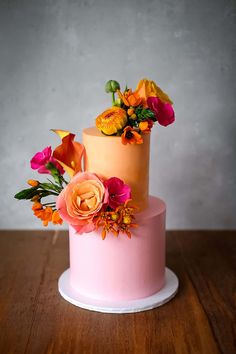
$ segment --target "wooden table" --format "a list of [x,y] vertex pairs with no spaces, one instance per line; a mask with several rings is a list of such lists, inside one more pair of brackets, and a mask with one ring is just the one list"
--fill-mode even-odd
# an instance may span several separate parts
[[189,231],[167,232],[167,265],[176,272],[180,281],[180,290],[173,300],[162,307],[142,313],[118,315],[92,312],[75,307],[64,300],[59,294],[57,288],[58,277],[68,266],[68,240],[66,232],[50,231],[1,231],[0,236],[0,354],[21,353],[53,353],[60,354],[73,353],[78,354],[134,353],[149,354],[156,353],[177,354],[203,353],[210,354],[221,353],[230,354],[236,353],[235,303],[236,299],[236,232],[205,232]]

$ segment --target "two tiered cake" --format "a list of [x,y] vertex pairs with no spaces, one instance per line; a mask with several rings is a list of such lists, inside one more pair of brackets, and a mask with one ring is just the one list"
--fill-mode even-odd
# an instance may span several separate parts
[[[27,199],[33,202],[32,209],[35,216],[42,220],[45,227],[50,222],[61,225],[64,221],[69,224],[70,268],[59,278],[59,291],[65,299],[76,305],[89,309],[107,312],[135,312],[159,306],[173,297],[177,290],[178,282],[176,276],[169,270],[165,268],[165,222],[166,210],[165,203],[158,198],[149,195],[149,166],[151,129],[156,122],[164,126],[174,123],[175,118],[171,100],[154,82],[145,79],[140,81],[135,91],[126,88],[122,93],[119,83],[113,80],[108,81],[105,88],[112,96],[112,106],[96,118],[96,127],[84,129],[82,144],[74,140],[75,135],[67,131],[54,130],[61,139],[61,144],[53,150],[50,146],[35,154],[31,160],[31,168],[42,174],[50,174],[53,179],[46,182],[35,180],[27,180],[30,187],[16,194],[16,199]],[[57,200],[43,202],[50,196]],[[70,180],[64,178],[65,171],[69,174]]]
[[165,279],[165,203],[156,197],[150,196],[148,192],[149,170],[150,133],[145,135],[143,144],[137,145],[122,145],[118,136],[109,137],[102,135],[96,127],[85,129],[83,133],[83,143],[85,147],[85,170],[109,178],[115,175],[124,181],[132,188],[132,202],[138,206],[140,211],[135,216],[138,227],[132,230],[132,235],[131,239],[122,234],[115,238],[112,234],[108,234],[105,240],[101,239],[100,231],[96,230],[87,234],[77,235],[74,229],[70,226],[70,276],[71,284],[75,290],[84,295],[106,300],[128,300],[146,297],[155,293],[163,287]]

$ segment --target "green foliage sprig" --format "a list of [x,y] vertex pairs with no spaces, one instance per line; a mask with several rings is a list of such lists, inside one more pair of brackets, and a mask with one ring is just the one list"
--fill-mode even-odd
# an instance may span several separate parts
[[135,113],[137,117],[136,121],[140,122],[144,120],[151,119],[154,123],[156,120],[156,118],[154,112],[147,108],[143,108],[141,105],[139,106],[135,109]]

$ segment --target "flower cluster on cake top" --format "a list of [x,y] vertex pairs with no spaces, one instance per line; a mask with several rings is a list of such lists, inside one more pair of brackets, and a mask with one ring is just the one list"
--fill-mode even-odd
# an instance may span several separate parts
[[173,103],[166,93],[165,93],[158,87],[154,81],[143,79],[139,81],[139,82],[135,91],[126,87],[124,91],[121,92],[119,83],[114,80],[109,80],[106,84],[105,91],[112,94],[112,106],[99,115],[96,119],[96,126],[102,133],[109,136],[114,135],[120,136],[123,144],[143,144],[143,134],[149,133],[156,122],[163,126],[167,126],[175,121],[175,114],[172,105]]
[[[47,174],[50,176],[45,183],[32,179],[27,180],[30,188],[22,190],[14,196],[19,200],[30,200],[32,203],[32,208],[34,215],[42,221],[44,226],[48,226],[49,222],[56,224],[62,224],[65,220],[68,224],[72,225],[78,234],[87,233],[97,229],[101,230],[102,239],[104,239],[109,232],[117,236],[121,233],[126,234],[130,239],[131,235],[130,229],[137,226],[134,215],[136,207],[131,204],[131,188],[120,179],[114,176],[108,179],[103,178],[94,173],[82,170],[82,162],[85,150],[82,144],[74,140],[75,135],[67,131],[59,130],[54,130],[62,140],[60,145],[52,151],[51,145],[45,148],[33,156],[30,162],[31,168],[41,174]],[[67,181],[64,177],[66,171],[71,180]]]

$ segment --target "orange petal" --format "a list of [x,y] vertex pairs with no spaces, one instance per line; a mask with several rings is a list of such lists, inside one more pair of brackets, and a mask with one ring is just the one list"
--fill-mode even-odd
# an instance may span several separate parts
[[84,146],[78,142],[74,141],[75,134],[69,133],[62,138],[62,144],[57,147],[56,148],[53,153],[53,157],[58,161],[65,170],[71,177],[78,172],[82,171],[82,165],[81,167],[82,160],[84,153]]
[[101,234],[102,238],[103,241],[106,237],[106,231],[107,230],[103,229]]
[[141,122],[139,123],[139,127],[141,131],[144,131],[148,129],[148,122],[146,121]]
[[33,211],[37,210],[41,210],[43,207],[41,203],[36,201],[37,202],[34,202],[33,206],[32,204],[32,209]]
[[126,106],[130,106],[129,102],[126,98],[124,94],[122,94],[120,90],[117,90],[118,95],[119,97],[123,102]]

